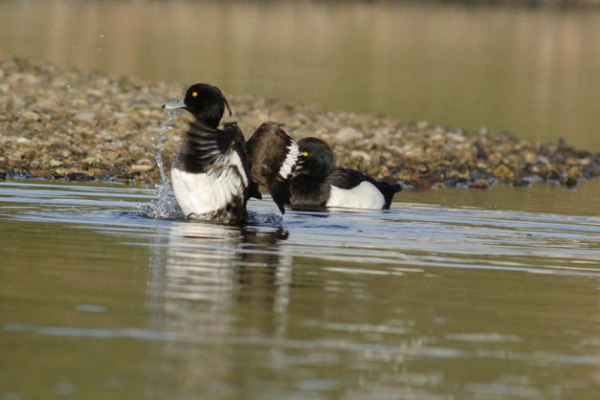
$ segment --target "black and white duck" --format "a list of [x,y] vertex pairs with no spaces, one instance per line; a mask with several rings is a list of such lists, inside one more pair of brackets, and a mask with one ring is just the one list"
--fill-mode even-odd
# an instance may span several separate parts
[[308,137],[298,141],[299,151],[298,163],[293,177],[290,182],[290,205],[295,209],[331,207],[373,209],[389,209],[395,193],[401,190],[401,186],[375,179],[359,171],[345,168],[335,168],[334,163],[334,153],[326,142],[314,137]]
[[252,182],[250,175],[250,165],[247,159],[245,138],[236,123],[225,123],[221,129],[219,125],[226,108],[231,116],[231,110],[226,98],[220,89],[214,86],[202,83],[191,86],[182,99],[162,105],[166,109],[184,109],[194,115],[195,119],[190,125],[184,137],[178,153],[175,158],[171,172],[172,185],[178,203],[187,219],[213,220],[225,223],[244,223],[247,219],[246,205],[250,196],[261,198],[257,185]]

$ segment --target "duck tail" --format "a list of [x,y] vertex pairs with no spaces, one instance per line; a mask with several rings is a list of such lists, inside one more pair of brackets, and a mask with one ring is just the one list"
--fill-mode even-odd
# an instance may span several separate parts
[[377,186],[378,188],[384,196],[385,202],[384,209],[389,209],[395,193],[396,193],[402,190],[402,186],[397,183],[391,184],[387,182],[383,181],[377,181]]

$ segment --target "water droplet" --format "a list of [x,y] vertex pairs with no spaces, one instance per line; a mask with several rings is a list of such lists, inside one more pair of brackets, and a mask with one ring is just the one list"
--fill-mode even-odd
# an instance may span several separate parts
[[97,313],[102,313],[107,312],[107,308],[103,306],[90,304],[80,304],[74,308],[78,311],[88,312]]
[[18,115],[22,114],[22,110],[17,110],[17,114],[20,114]]
[[50,34],[54,34],[54,30],[50,30]]
[[101,33],[100,38],[104,38],[104,34],[102,34]]
[[72,46],[70,47],[72,51],[73,50],[75,49],[75,46]]
[[103,50],[101,48],[97,48],[97,52],[101,52]]
[[160,174],[160,181],[156,186],[156,198],[150,202],[141,204],[139,206],[145,216],[152,218],[181,218],[183,215],[175,199],[170,192],[170,180],[166,177],[164,165],[162,158],[162,153],[164,150],[164,143],[168,138],[166,134],[175,123],[174,120],[179,113],[175,112],[167,112],[167,120],[161,120],[161,129],[151,136],[151,140],[156,151],[155,157]]

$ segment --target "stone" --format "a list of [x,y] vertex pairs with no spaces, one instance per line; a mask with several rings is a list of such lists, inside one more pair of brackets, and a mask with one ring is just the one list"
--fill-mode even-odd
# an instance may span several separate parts
[[39,114],[35,112],[31,111],[26,111],[21,114],[21,117],[27,121],[38,121],[40,118]]
[[74,119],[83,122],[94,122],[97,116],[95,113],[89,112],[78,112],[74,117]]
[[503,181],[509,181],[513,179],[514,175],[510,168],[505,165],[499,165],[494,171],[494,175],[499,179]]
[[131,167],[131,171],[134,172],[147,172],[151,171],[154,167],[151,165],[141,165],[137,164],[132,166]]
[[360,132],[354,128],[350,127],[346,127],[337,131],[335,135],[336,139],[342,141],[351,141],[355,140],[362,139],[364,135]]

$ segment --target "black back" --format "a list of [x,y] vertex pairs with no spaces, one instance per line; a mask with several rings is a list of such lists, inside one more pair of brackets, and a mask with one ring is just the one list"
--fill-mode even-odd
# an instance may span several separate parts
[[290,204],[290,182],[292,174],[295,169],[295,161],[288,175],[283,176],[282,167],[288,158],[293,156],[290,149],[294,144],[293,140],[283,129],[283,124],[271,122],[264,122],[256,131],[248,141],[246,146],[248,157],[251,167],[251,178],[255,182],[266,187],[283,215],[285,212],[284,204]]

